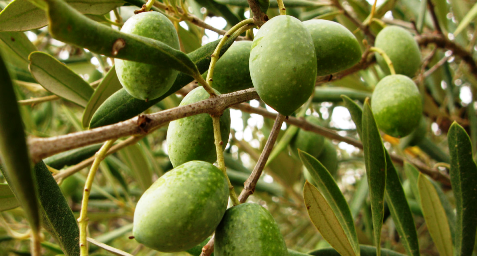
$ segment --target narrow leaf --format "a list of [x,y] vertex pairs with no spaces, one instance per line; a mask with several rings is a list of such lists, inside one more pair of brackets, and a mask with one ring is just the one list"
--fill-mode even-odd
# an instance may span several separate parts
[[420,202],[420,198],[418,186],[418,182],[419,172],[413,165],[408,162],[405,162],[404,165],[404,169],[407,177],[410,183],[411,189],[417,201]]
[[15,196],[11,190],[8,184],[0,184],[0,212],[8,210],[15,208],[19,206],[19,204]]
[[[179,73],[179,74],[171,88],[171,89],[162,96],[156,99],[146,102],[133,97],[123,89],[120,90],[115,93],[102,104],[94,114],[89,125],[91,129],[94,128],[115,123],[129,119],[141,113],[177,91],[189,83],[193,81],[193,78],[183,73]],[[219,40],[207,44],[187,55],[196,65],[201,73],[205,72],[208,68],[210,63],[210,56],[213,52],[218,44]],[[230,38],[232,39],[223,45],[221,52],[222,55],[233,43],[234,38]]]
[[345,107],[347,108],[350,113],[352,119],[356,126],[356,129],[361,139],[362,137],[362,108],[356,104],[353,100],[352,100],[347,96],[343,95],[341,96],[344,102]]
[[[37,29],[47,25],[48,21],[45,12],[33,4],[28,0],[13,0],[0,14],[0,24],[2,24],[0,31],[23,31]],[[104,15],[115,8],[123,5],[125,1],[119,0],[66,0],[69,4],[80,12],[86,14]]]
[[[325,248],[327,249],[322,249],[310,252],[309,254],[311,255],[320,256],[339,256],[340,254],[333,249],[331,248]],[[377,253],[376,247],[364,245],[360,245],[360,252],[362,256],[375,256]],[[381,255],[384,256],[404,256],[404,255],[391,250],[385,249],[381,249]]]
[[473,5],[473,6],[470,10],[465,16],[459,24],[455,31],[454,32],[454,36],[457,37],[457,35],[465,29],[477,16],[477,3]]
[[24,210],[33,232],[37,233],[40,229],[40,220],[39,205],[37,199],[38,194],[35,175],[31,167],[22,121],[13,86],[8,71],[1,55],[0,56],[0,81],[2,81],[0,88],[0,156],[4,168],[0,168],[2,172],[20,204]]
[[453,255],[451,235],[446,215],[435,189],[431,182],[423,175],[419,173],[418,184],[422,209],[429,232],[440,255],[447,256],[451,256]]
[[142,149],[138,143],[127,147],[121,150],[120,152],[122,159],[129,167],[133,173],[136,178],[136,180],[143,191],[149,188],[152,184],[152,171],[148,163],[147,159],[142,151]]
[[88,127],[92,117],[96,110],[100,107],[102,103],[106,100],[112,95],[119,90],[123,88],[117,76],[116,71],[114,65],[108,72],[99,85],[89,100],[83,113],[82,122],[83,127],[86,128]]
[[[20,32],[0,32],[0,38],[12,51],[16,53],[18,57],[24,61],[27,65],[29,62],[28,57],[32,51],[37,51],[37,49],[24,33]],[[0,23],[1,25],[1,20]]]
[[[284,0],[283,2],[286,7],[308,7],[319,6],[323,6],[323,4],[317,3],[312,1],[304,0]],[[217,0],[215,1],[222,4],[229,5],[243,7],[249,7],[247,0]],[[278,4],[277,1],[270,1],[270,8],[278,8]]]
[[[61,0],[45,0],[48,4],[49,31],[58,40],[75,45],[106,56],[134,61],[155,65],[159,68],[172,68],[192,76],[199,75],[197,68],[187,55],[159,41],[152,39],[135,35],[123,33],[105,25],[93,21],[80,13]],[[88,37],[83,36],[88,34]]]
[[398,231],[402,244],[406,250],[407,254],[416,256],[420,255],[419,250],[419,246],[417,233],[413,217],[397,172],[387,151],[385,151],[386,155],[386,190],[385,194],[388,207],[390,211],[395,224],[396,230]]
[[319,191],[325,198],[334,215],[339,222],[341,227],[345,233],[347,242],[349,243],[353,250],[355,255],[359,255],[359,244],[353,218],[352,218],[350,210],[346,200],[340,190],[333,177],[323,165],[311,155],[303,151],[299,150],[299,156],[305,166],[316,183]]
[[371,97],[372,95],[371,93],[353,89],[341,87],[315,87],[315,93],[313,97],[313,102],[340,102],[343,100],[342,96],[347,98],[349,100],[357,100],[363,102],[367,97]]
[[71,150],[54,155],[43,160],[45,164],[51,167],[59,170],[66,166],[70,166],[75,165],[80,162],[92,156],[101,148],[102,144],[97,144]]
[[366,177],[362,177],[358,182],[352,198],[349,205],[350,209],[353,219],[356,218],[366,200],[369,191],[367,182]]
[[40,84],[49,91],[63,98],[73,102],[81,106],[85,107],[94,91],[89,84],[65,65],[60,62],[53,57],[43,52],[32,52],[29,57],[30,63],[29,67],[32,74],[38,82]]
[[363,124],[362,129],[362,136],[361,138],[363,145],[364,156],[370,194],[372,215],[374,236],[374,241],[377,246],[377,255],[380,256],[380,250],[381,232],[384,214],[384,200],[386,177],[386,162],[384,148],[372,111],[368,102],[365,102],[362,119]]
[[472,156],[472,145],[469,137],[464,129],[458,124],[455,121],[451,126],[448,133],[448,142],[451,158],[450,179],[455,198],[456,210],[457,216],[456,221],[455,250],[457,255],[471,255],[474,247],[477,227],[477,191],[476,187],[477,181],[477,167]]
[[306,207],[311,220],[322,235],[340,254],[345,256],[350,255],[359,255],[354,249],[347,237],[344,230],[333,211],[333,210],[326,200],[318,190],[309,183],[305,181],[304,192],[304,198]]
[[39,188],[39,196],[42,212],[43,225],[55,239],[60,246],[66,256],[74,256],[79,255],[79,229],[75,217],[55,180],[45,164],[41,161],[35,165],[34,169],[36,174]]

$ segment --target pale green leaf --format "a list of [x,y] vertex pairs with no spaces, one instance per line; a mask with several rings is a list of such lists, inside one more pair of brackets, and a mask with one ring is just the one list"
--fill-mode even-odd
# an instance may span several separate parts
[[[33,4],[28,0],[14,0],[0,13],[0,31],[25,31],[40,28],[48,24],[47,18],[45,12]],[[86,14],[103,15],[115,8],[124,5],[124,0],[67,0],[68,3],[74,8],[80,12]]]
[[149,188],[152,184],[152,171],[149,165],[146,157],[142,149],[138,143],[134,144],[125,148],[120,151],[121,158],[131,170],[136,179],[138,183],[140,188],[144,191]]
[[437,249],[442,256],[453,256],[452,241],[451,234],[444,209],[441,204],[435,188],[425,175],[419,174],[418,183],[419,190],[422,210],[426,221],[427,227]]
[[41,52],[34,52],[30,54],[30,67],[31,72],[35,78],[44,88],[60,97],[64,98],[84,107],[88,102],[94,91],[91,86],[78,75],[66,66],[48,54]]
[[477,3],[476,3],[464,17],[456,29],[453,34],[454,34],[455,37],[467,27],[477,16]]
[[8,185],[9,184],[0,184],[0,212],[18,207],[20,205],[19,204],[15,196]]
[[37,51],[37,49],[23,32],[0,32],[0,40],[1,40],[21,59],[27,64],[29,63],[28,57],[32,51]]
[[355,253],[353,247],[347,237],[345,232],[333,210],[321,193],[312,185],[308,182],[306,182],[304,188],[304,198],[306,207],[310,218],[315,226],[326,240],[332,245],[334,249],[344,256],[351,255],[349,256],[359,255],[359,253]]
[[101,106],[101,104],[113,94],[122,88],[122,86],[117,76],[114,65],[108,72],[99,85],[91,97],[83,113],[82,124],[84,128],[88,127],[92,117],[97,109]]

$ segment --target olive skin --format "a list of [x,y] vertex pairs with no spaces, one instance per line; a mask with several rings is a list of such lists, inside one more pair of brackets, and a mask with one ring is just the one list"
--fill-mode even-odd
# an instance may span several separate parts
[[[174,82],[179,72],[171,68],[159,68],[153,65],[119,59],[115,59],[115,66],[118,78],[124,89],[133,97],[143,100],[152,100],[158,98],[168,91]],[[158,12],[144,12],[135,15],[128,19],[121,29],[121,32],[147,37],[160,41],[175,49],[179,49],[179,39],[176,31],[171,21],[162,14]]]
[[391,136],[399,138],[410,134],[414,129],[418,127],[422,114],[422,103],[421,96],[417,87],[413,81],[409,77],[402,75],[391,75],[382,79],[376,86],[372,96],[371,107],[378,127],[385,133]]
[[[323,149],[325,138],[322,136],[313,132],[307,131],[300,129],[295,135],[292,139],[290,143],[290,147],[294,155],[299,158],[298,155],[298,149],[306,152],[316,158],[320,155]],[[322,125],[320,119],[314,116],[308,116],[304,119],[313,124],[318,125]]]
[[216,230],[215,239],[215,247],[214,252],[215,256],[241,256],[245,255],[262,256],[288,256],[287,248],[278,226],[268,210],[257,204],[251,203],[245,203],[229,208],[226,212],[222,220]]
[[221,170],[209,163],[201,161],[191,161],[179,166],[168,172],[157,180],[141,197],[135,209],[134,218],[133,235],[137,241],[153,249],[164,252],[177,252],[191,249],[212,234],[214,230],[220,222],[226,210],[228,199],[228,184],[225,176]]
[[[183,118],[173,121],[169,125],[167,135],[167,145],[169,157],[173,166],[175,167],[192,160],[200,160],[212,163],[216,161],[216,150],[214,142],[213,121],[209,114],[204,113]],[[209,95],[203,87],[198,87],[190,92],[184,97],[179,106],[182,106],[208,99]],[[231,120],[230,117],[230,110],[226,109],[220,119],[220,126],[222,143],[222,148],[225,149],[229,137]]]
[[347,69],[358,63],[361,59],[361,48],[355,36],[344,26],[336,22],[325,20],[314,19],[312,20],[304,21],[303,24],[310,33],[313,40],[317,61],[317,76],[324,76]]
[[314,89],[316,77],[317,67],[315,50],[310,33],[298,19],[287,15],[280,15],[271,19],[263,25],[257,33],[253,41],[249,64],[252,81],[255,88],[258,94],[263,101],[281,114],[287,116],[291,114],[305,102],[311,95]]
[[251,41],[238,41],[233,43],[230,47],[217,62],[214,71],[212,87],[216,89],[223,94],[246,89],[254,87],[250,76],[249,65],[249,60],[252,43]]
[[[396,74],[401,74],[412,78],[420,68],[421,62],[421,56],[418,44],[417,43],[411,33],[401,27],[395,26],[388,26],[380,31],[376,38],[375,47],[379,48],[385,52],[388,56],[393,64]],[[376,53],[377,62],[381,68],[386,74],[390,74],[388,66],[384,59],[380,54]]]

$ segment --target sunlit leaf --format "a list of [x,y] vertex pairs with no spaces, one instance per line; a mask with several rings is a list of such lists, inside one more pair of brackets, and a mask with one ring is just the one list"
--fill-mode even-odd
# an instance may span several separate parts
[[455,31],[454,32],[454,36],[456,36],[466,28],[477,16],[477,3],[473,5],[473,6],[470,10],[465,16],[459,24]]
[[19,204],[15,196],[8,185],[9,184],[0,184],[0,212],[18,207],[20,205]]

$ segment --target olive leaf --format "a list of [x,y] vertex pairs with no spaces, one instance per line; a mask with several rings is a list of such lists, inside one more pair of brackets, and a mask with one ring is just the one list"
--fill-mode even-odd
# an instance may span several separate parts
[[374,240],[377,247],[377,255],[380,256],[380,251],[381,229],[383,224],[384,212],[384,199],[386,180],[386,160],[384,148],[379,131],[376,124],[371,108],[367,101],[364,106],[362,117],[362,133],[361,139],[363,146],[364,156],[370,194],[372,215],[373,222]]
[[122,159],[131,170],[136,177],[137,182],[138,181],[139,185],[143,191],[147,190],[152,184],[152,171],[148,163],[146,156],[144,155],[143,148],[137,143],[127,147],[123,149],[119,152]]
[[[47,25],[48,21],[44,11],[33,4],[28,0],[13,0],[0,14],[0,24],[2,24],[0,31],[23,31],[41,28]],[[66,0],[71,6],[80,12],[86,14],[103,15],[115,8],[123,5],[125,1],[121,0]]]
[[[200,75],[195,65],[187,55],[157,40],[135,35],[123,33],[105,25],[96,22],[83,15],[61,0],[46,0],[48,7],[47,13],[50,33],[57,39],[61,41],[85,48],[96,53],[111,57],[139,62],[155,65],[159,68],[167,67],[175,69],[192,76]],[[83,36],[87,33],[88,37]]]
[[74,256],[79,255],[79,245],[78,241],[79,237],[79,231],[77,223],[72,211],[71,210],[58,185],[52,175],[43,161],[41,161],[35,165],[34,170],[36,174],[39,188],[39,199],[42,211],[42,215],[43,225],[55,239],[60,246],[66,256]]
[[[24,33],[18,32],[0,32],[0,40],[1,40],[19,57],[27,64],[29,63],[28,57],[32,51],[37,51],[37,49]],[[0,23],[1,25],[1,20]]]
[[449,256],[453,256],[452,240],[450,231],[445,211],[441,204],[437,193],[434,187],[427,177],[419,173],[418,183],[421,205],[424,216],[429,232],[440,255]]
[[[89,127],[94,128],[115,123],[129,119],[141,113],[183,87],[194,80],[193,78],[183,73],[179,73],[172,87],[162,96],[156,99],[146,102],[133,97],[123,89],[119,90],[106,100],[96,111],[93,115],[90,122]],[[214,51],[220,40],[216,40],[205,45],[187,55],[195,64],[201,73],[206,71],[208,69],[210,62],[210,56]],[[231,38],[231,40],[227,41],[222,48],[221,55],[224,54],[233,42],[234,38]]]
[[1,55],[0,56],[0,81],[2,81],[0,88],[0,156],[3,167],[1,170],[15,195],[23,209],[34,233],[40,232],[40,218],[39,205],[37,199],[38,190],[37,189],[35,174],[32,170],[31,162],[29,158],[22,121],[13,86],[8,71]]
[[11,190],[8,184],[0,184],[0,212],[18,207],[20,205],[19,204],[15,196]]
[[303,191],[305,203],[310,218],[315,226],[326,240],[327,240],[340,255],[359,255],[353,247],[347,236],[343,227],[337,217],[337,216],[323,195],[312,185],[308,182],[305,182],[304,191]]
[[83,113],[82,122],[83,127],[86,128],[88,127],[92,117],[96,110],[100,107],[102,103],[106,100],[112,95],[119,90],[123,88],[119,80],[114,66],[108,71],[108,72],[94,92],[90,98]]
[[342,87],[316,87],[315,92],[313,96],[313,102],[341,102],[342,100],[341,96],[344,95],[348,97],[353,100],[357,100],[363,102],[367,97],[371,97],[372,94],[368,92],[364,92],[360,90],[351,89]]
[[477,223],[477,192],[476,188],[477,180],[477,167],[473,159],[472,150],[472,145],[469,137],[463,127],[455,122],[451,125],[448,134],[448,142],[451,158],[450,179],[455,198],[456,211],[457,215],[456,221],[455,250],[458,255],[471,255],[474,247],[476,235]]
[[42,161],[46,164],[51,167],[59,170],[66,166],[70,166],[75,165],[88,158],[92,156],[101,148],[102,144],[96,144],[60,153],[47,158]]
[[29,69],[36,80],[47,90],[63,98],[73,102],[81,106],[85,107],[94,91],[92,87],[78,75],[75,73],[65,65],[60,62],[53,57],[43,52],[32,52],[29,57],[30,62]]
[[[305,0],[284,0],[283,2],[286,7],[307,7],[322,6],[322,4],[311,1]],[[245,7],[249,7],[247,0],[214,0],[218,3],[222,3],[221,4],[234,6]],[[271,8],[278,8],[278,4],[277,1],[270,1],[269,6]]]
[[[322,249],[310,252],[309,255],[320,256],[339,256],[340,254],[335,250],[331,248],[325,248],[327,249]],[[377,255],[377,251],[376,247],[364,245],[360,245],[360,252],[362,256],[372,256]],[[381,255],[384,256],[404,256],[404,255],[391,250],[385,249],[381,249]]]

